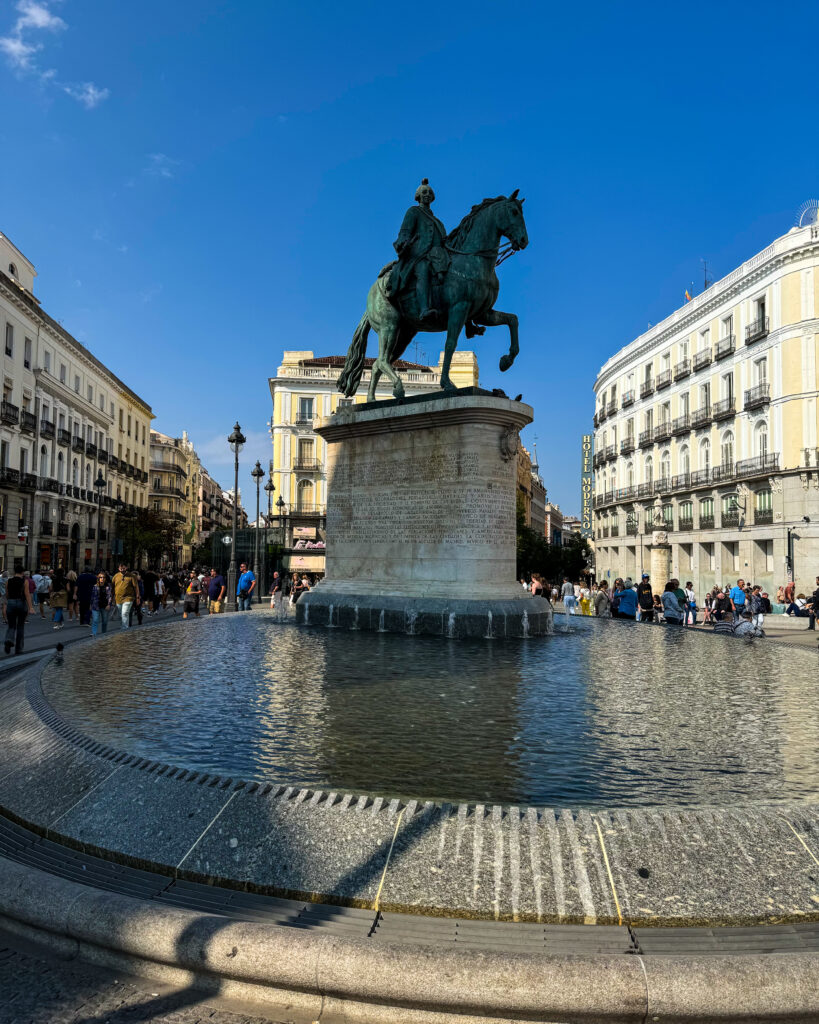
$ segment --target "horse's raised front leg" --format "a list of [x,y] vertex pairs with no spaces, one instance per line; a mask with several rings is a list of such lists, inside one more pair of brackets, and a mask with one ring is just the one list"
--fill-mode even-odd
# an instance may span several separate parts
[[500,371],[504,372],[510,368],[519,352],[518,335],[518,317],[514,314],[491,309],[473,317],[476,323],[488,326],[495,326],[508,325],[510,334],[510,346],[509,353],[504,355],[500,358],[499,365]]
[[440,382],[442,389],[449,391],[457,390],[450,380],[449,374],[452,357],[455,351],[460,333],[465,324],[469,309],[469,303],[462,302],[450,307],[448,315],[447,333]]

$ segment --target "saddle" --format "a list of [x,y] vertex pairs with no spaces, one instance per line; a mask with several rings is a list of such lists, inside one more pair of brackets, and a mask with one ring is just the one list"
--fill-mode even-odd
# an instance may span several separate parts
[[[399,287],[398,259],[391,261],[382,267],[378,274],[377,279],[381,284],[385,296],[404,318],[408,318],[401,301],[411,289],[406,289],[402,292]],[[433,290],[437,291],[449,268],[451,257],[443,249],[436,247],[430,253],[430,263],[433,271],[438,280],[433,285]],[[484,335],[485,327],[477,324],[468,319],[463,329],[467,339]]]

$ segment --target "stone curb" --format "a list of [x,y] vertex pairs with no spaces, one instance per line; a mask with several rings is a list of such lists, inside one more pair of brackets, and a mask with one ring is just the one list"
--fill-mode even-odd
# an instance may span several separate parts
[[9,862],[0,878],[0,924],[66,955],[143,975],[191,985],[223,997],[250,1000],[293,1019],[338,1019],[351,1024],[381,1024],[385,1021],[413,1024],[488,1024],[513,1021],[614,1022],[767,1021],[819,1021],[819,956],[807,954],[691,957],[508,955],[473,950],[448,950],[420,945],[371,945],[361,939],[347,939],[182,910],[103,891],[45,874],[40,870]]

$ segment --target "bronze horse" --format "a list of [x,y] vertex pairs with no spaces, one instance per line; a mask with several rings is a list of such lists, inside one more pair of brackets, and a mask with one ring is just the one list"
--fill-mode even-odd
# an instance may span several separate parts
[[487,199],[472,208],[456,229],[447,236],[444,246],[451,261],[442,283],[437,287],[435,305],[441,312],[435,318],[420,320],[416,297],[412,293],[396,307],[386,295],[389,273],[382,272],[369,290],[366,310],[354,334],[337,387],[347,396],[355,395],[362,376],[369,331],[374,328],[379,338],[379,353],[372,366],[368,401],[375,400],[377,382],[383,373],[393,384],[393,396],[404,397],[403,383],[393,367],[418,332],[447,332],[440,386],[447,391],[456,390],[449,377],[450,363],[464,325],[509,326],[510,350],[500,358],[499,369],[506,372],[519,352],[517,315],[492,309],[500,288],[495,270],[502,238],[508,239],[513,252],[528,246],[528,237],[522,210],[523,199],[517,199],[517,188],[508,198],[503,196]]

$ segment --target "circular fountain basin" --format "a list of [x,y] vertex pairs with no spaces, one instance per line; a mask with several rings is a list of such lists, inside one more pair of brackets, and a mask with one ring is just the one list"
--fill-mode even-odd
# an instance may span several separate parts
[[64,665],[48,665],[41,678],[45,696],[57,713],[79,731],[120,750],[196,770],[287,785],[451,801],[597,808],[810,799],[819,792],[819,697],[814,653],[669,627],[557,617],[555,634],[521,641],[463,640],[293,627],[263,615],[218,617],[186,628],[128,631],[66,652]]

